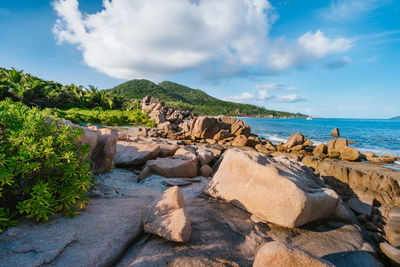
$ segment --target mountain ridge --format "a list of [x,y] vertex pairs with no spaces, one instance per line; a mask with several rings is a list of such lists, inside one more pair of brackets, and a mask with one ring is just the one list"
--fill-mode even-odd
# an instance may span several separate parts
[[211,96],[199,89],[194,89],[184,85],[169,81],[165,81],[158,84],[148,80],[142,79],[135,79],[123,83],[107,90],[110,92],[123,97],[131,99],[141,99],[145,96],[148,95],[159,98],[165,102],[168,106],[172,106],[184,110],[189,110],[199,115],[218,116],[218,115],[237,116],[262,117],[281,117],[304,118],[309,116],[302,114],[271,110],[254,105],[248,104],[236,103],[222,100]]

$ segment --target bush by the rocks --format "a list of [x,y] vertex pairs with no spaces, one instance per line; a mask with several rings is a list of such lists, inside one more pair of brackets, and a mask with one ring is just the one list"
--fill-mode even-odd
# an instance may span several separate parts
[[90,164],[87,158],[89,149],[88,145],[80,145],[79,138],[83,133],[82,129],[73,129],[60,123],[57,119],[51,120],[46,113],[35,108],[31,109],[21,103],[15,103],[8,99],[0,102],[0,231],[9,226],[15,224],[14,216],[18,213],[39,222],[48,220],[48,216],[61,211],[68,217],[77,215],[79,209],[83,209],[87,203],[87,197],[86,193],[93,181]]
[[82,122],[94,124],[98,124],[112,126],[125,126],[129,125],[134,126],[141,125],[151,127],[155,127],[155,122],[151,120],[149,116],[145,114],[139,109],[131,110],[127,111],[115,110],[104,110],[100,108],[96,108],[91,110],[85,109],[74,108],[69,110],[51,109],[49,111],[64,119],[66,119],[78,124]]

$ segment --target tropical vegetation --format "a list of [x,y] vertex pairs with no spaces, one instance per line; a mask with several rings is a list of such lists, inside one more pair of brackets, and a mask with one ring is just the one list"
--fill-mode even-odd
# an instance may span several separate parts
[[37,107],[41,109],[50,108],[50,112],[62,118],[70,120],[76,123],[92,123],[106,125],[139,125],[154,126],[154,122],[145,114],[142,113],[137,101],[130,101],[124,97],[120,96],[104,90],[99,90],[95,87],[90,85],[88,89],[81,86],[77,86],[73,84],[65,85],[51,81],[46,81],[31,75],[12,69],[0,68],[0,101],[8,98],[25,104],[32,107]]
[[220,115],[235,116],[239,115],[246,116],[266,116],[271,115],[275,117],[298,117],[303,118],[308,116],[299,113],[295,114],[287,112],[269,110],[265,108],[253,105],[236,103],[222,100],[215,98],[198,89],[194,89],[173,82],[165,81],[157,85],[157,84],[147,80],[131,80],[108,90],[109,92],[128,99],[141,99],[145,96],[148,95],[162,99],[169,106],[191,111],[199,115],[215,116]]
[[77,215],[79,210],[84,208],[87,203],[87,197],[86,192],[92,184],[93,180],[90,164],[88,158],[89,145],[81,145],[78,140],[84,131],[80,128],[74,130],[60,123],[58,119],[50,118],[48,112],[41,111],[37,108],[31,108],[21,103],[16,103],[9,99],[0,102],[0,232],[9,226],[15,225],[17,215],[35,219],[35,221],[46,221],[48,216],[61,211],[68,217]]

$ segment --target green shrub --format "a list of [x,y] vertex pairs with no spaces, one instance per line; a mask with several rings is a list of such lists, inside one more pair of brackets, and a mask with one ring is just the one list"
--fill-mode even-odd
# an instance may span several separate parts
[[93,124],[105,125],[110,126],[134,126],[141,125],[151,127],[155,127],[155,122],[151,120],[149,116],[145,114],[139,109],[130,110],[126,111],[116,110],[110,110],[94,109],[90,110],[86,109],[73,108],[68,110],[52,109],[48,111],[51,112],[61,118],[66,119],[78,124],[82,122]]
[[34,108],[32,109],[20,103],[15,103],[8,99],[0,102],[0,231],[10,225],[14,225],[13,215],[18,212],[22,216],[33,218],[37,221],[46,221],[49,215],[62,211],[67,216],[74,216],[78,214],[78,210],[84,208],[87,203],[87,197],[86,192],[93,182],[93,177],[91,173],[91,167],[87,157],[89,149],[88,145],[79,145],[79,138],[83,133],[82,129],[73,130],[68,126],[63,125],[56,119],[50,119],[47,113]]

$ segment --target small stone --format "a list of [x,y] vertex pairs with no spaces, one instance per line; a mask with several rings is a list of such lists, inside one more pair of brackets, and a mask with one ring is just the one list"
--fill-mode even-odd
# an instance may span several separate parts
[[204,177],[208,177],[211,176],[211,175],[213,171],[213,169],[208,165],[204,165],[200,168],[199,173],[199,175]]
[[340,128],[334,128],[331,132],[331,136],[334,137],[339,137],[340,136],[339,129]]

